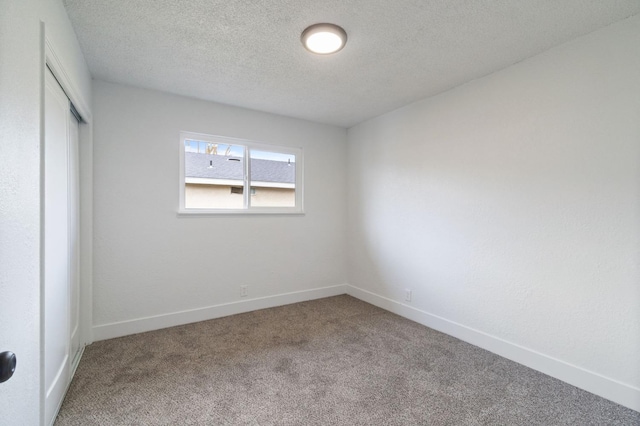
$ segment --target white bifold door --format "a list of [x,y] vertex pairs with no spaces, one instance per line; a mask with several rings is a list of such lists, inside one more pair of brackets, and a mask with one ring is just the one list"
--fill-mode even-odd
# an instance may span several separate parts
[[44,249],[43,263],[44,269],[43,306],[44,364],[44,425],[51,424],[60,406],[70,382],[75,359],[81,348],[78,330],[79,314],[79,243],[78,121],[71,111],[71,104],[64,91],[47,67],[45,79],[45,119],[44,164],[44,221],[43,237]]

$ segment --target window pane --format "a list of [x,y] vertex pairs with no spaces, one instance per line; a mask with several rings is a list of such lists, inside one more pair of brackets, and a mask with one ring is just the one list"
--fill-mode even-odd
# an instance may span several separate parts
[[240,146],[203,141],[191,140],[186,139],[185,144],[185,208],[220,209],[240,209],[244,208],[243,190],[244,186],[244,147]]
[[185,152],[198,152],[198,141],[195,141],[187,139],[185,141]]
[[295,155],[264,151],[252,150],[250,152],[250,185],[252,190],[251,194],[250,201],[252,207],[295,207],[295,195],[296,187],[295,176],[296,160]]

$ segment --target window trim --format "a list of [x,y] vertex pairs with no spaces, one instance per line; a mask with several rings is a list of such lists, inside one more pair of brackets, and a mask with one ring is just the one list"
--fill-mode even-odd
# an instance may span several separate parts
[[[244,139],[185,131],[181,131],[179,145],[179,182],[178,215],[252,215],[257,214],[304,215],[304,175],[303,168],[304,161],[302,148],[275,145]],[[295,207],[250,207],[250,191],[243,191],[244,203],[249,208],[235,209],[222,209],[185,208],[185,139],[195,139],[199,141],[223,144],[240,145],[244,147],[244,171],[243,188],[250,188],[250,150],[268,151],[278,153],[296,155],[295,188]]]

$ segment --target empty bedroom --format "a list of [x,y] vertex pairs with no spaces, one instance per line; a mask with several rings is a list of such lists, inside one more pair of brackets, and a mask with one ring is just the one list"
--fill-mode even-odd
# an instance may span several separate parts
[[1,425],[640,425],[640,0],[495,1],[476,0],[308,1],[0,0],[0,385]]

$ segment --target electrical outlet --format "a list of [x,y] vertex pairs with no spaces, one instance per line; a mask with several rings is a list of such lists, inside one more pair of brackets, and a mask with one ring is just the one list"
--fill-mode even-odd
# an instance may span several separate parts
[[246,285],[241,285],[240,288],[240,297],[247,297],[248,295],[248,286]]
[[405,289],[405,301],[407,302],[411,302],[412,296],[412,290],[410,289]]

